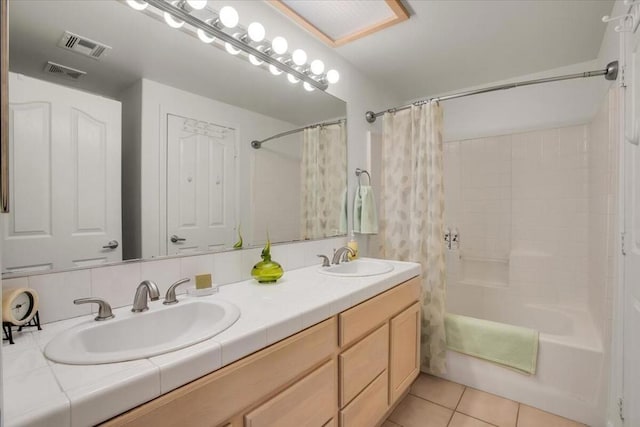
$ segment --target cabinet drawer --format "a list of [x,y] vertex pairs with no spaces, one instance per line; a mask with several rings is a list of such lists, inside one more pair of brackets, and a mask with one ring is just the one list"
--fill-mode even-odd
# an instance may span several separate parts
[[388,392],[388,375],[386,369],[358,396],[344,409],[340,413],[340,423],[341,427],[355,427],[374,426],[381,420],[388,408],[387,400]]
[[245,427],[266,427],[270,426],[287,427],[300,427],[304,426],[315,427],[324,425],[336,414],[336,364],[332,359],[295,384],[251,412],[245,416]]
[[107,422],[106,426],[187,426],[192,427],[217,425],[267,396],[274,391],[292,381],[314,366],[331,357],[337,349],[337,325],[334,317],[267,348],[160,397]]
[[390,334],[390,397],[390,404],[394,403],[411,384],[418,375],[420,367],[420,338],[421,316],[421,307],[420,303],[416,303],[391,319]]
[[348,345],[366,333],[372,330],[402,310],[420,299],[421,290],[420,279],[418,276],[382,294],[372,298],[340,314],[339,319],[339,328],[340,346],[343,347]]
[[354,398],[370,383],[382,372],[387,368],[389,349],[388,345],[389,339],[389,327],[387,323],[343,353],[339,356],[340,382],[340,408],[344,407]]

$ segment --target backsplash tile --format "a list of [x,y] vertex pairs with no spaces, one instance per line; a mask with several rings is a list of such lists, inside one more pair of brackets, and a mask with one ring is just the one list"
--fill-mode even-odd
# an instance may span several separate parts
[[92,296],[91,281],[91,270],[78,270],[73,271],[34,276],[29,277],[29,287],[35,289],[39,296],[39,304],[40,318],[41,324],[84,315],[91,313],[92,309],[91,304],[73,305],[73,300],[79,298]]
[[[261,248],[248,249],[181,257],[142,261],[132,261],[117,265],[6,279],[2,280],[3,288],[16,287],[31,287],[39,293],[41,324],[68,319],[98,311],[94,304],[82,305],[73,305],[73,299],[91,296],[105,298],[113,308],[130,305],[137,287],[142,280],[152,280],[158,285],[162,298],[171,284],[184,277],[194,278],[197,274],[212,274],[214,284],[225,285],[250,279],[252,266],[260,261]],[[328,239],[272,245],[273,258],[284,266],[284,272],[320,263],[316,255],[321,253],[331,256],[332,250],[346,244],[346,236]],[[188,286],[195,286],[191,283],[178,288],[177,293],[185,293]]]
[[93,296],[104,298],[110,303],[113,308],[124,306],[132,303],[134,294],[137,287],[141,281],[141,263],[136,262],[118,265],[91,269],[91,290]]

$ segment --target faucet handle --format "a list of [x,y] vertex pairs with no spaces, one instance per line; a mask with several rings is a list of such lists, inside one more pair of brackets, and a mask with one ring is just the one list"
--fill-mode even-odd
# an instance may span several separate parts
[[182,284],[186,283],[190,281],[190,278],[183,278],[172,284],[167,291],[165,298],[163,302],[164,305],[169,305],[174,304],[178,302],[175,291],[176,291],[176,288]]
[[111,319],[116,316],[112,313],[112,309],[109,303],[105,300],[101,298],[91,297],[87,298],[82,298],[74,300],[73,303],[77,305],[89,303],[97,303],[99,307],[98,315],[95,318],[96,321],[101,321]]
[[317,257],[319,257],[323,259],[322,267],[329,267],[330,265],[329,258],[326,256],[322,254],[318,254]]

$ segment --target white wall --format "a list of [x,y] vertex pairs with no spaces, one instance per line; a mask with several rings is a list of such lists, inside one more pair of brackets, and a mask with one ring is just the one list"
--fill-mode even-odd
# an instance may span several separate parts
[[[588,122],[595,114],[601,101],[604,97],[609,83],[602,76],[593,78],[572,80],[529,86],[450,100],[443,102],[445,120],[444,131],[445,141],[458,140],[513,133],[553,127],[560,127]],[[606,68],[600,61],[591,61],[506,80],[489,83],[482,87],[568,74],[578,73]],[[476,87],[461,90],[475,89]]]
[[[267,231],[272,242],[294,241],[301,239],[300,222],[301,196],[301,186],[300,177],[303,142],[303,132],[298,133],[267,142],[258,150],[253,151],[254,165],[244,170],[252,176],[252,186],[250,195],[251,222],[249,230],[251,231],[248,241],[255,245],[265,243],[267,238]],[[272,136],[265,134],[262,139]]]

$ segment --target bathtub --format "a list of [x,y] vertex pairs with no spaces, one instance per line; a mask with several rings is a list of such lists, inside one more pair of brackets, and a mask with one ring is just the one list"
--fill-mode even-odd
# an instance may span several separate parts
[[537,371],[534,376],[527,376],[486,361],[452,351],[447,352],[448,373],[443,378],[527,404],[595,427],[604,426],[606,387],[604,372],[604,354],[598,332],[588,311],[540,304],[508,304],[503,299],[495,301],[495,310],[485,310],[490,304],[483,304],[485,313],[479,313],[477,303],[472,313],[452,309],[456,304],[449,304],[451,312],[536,329],[540,332]]

